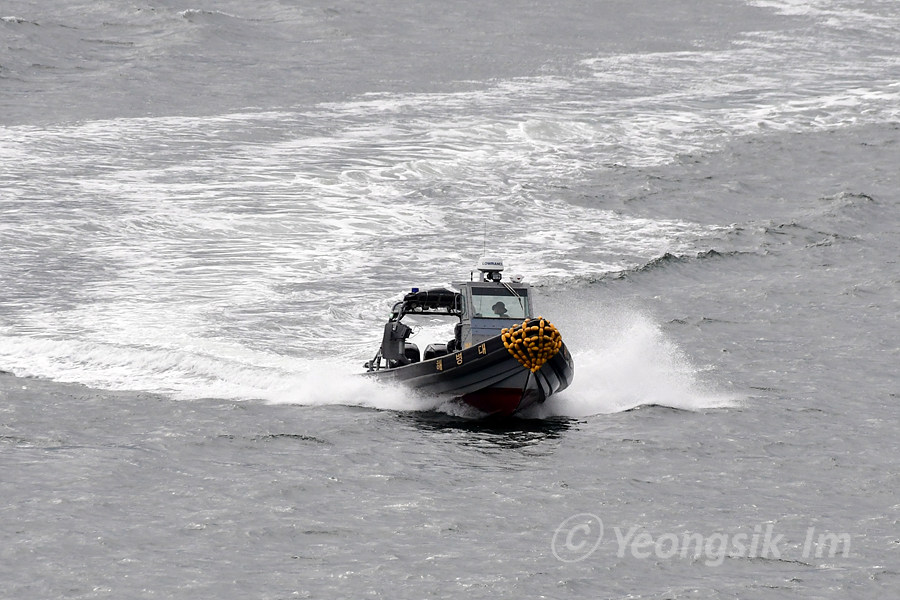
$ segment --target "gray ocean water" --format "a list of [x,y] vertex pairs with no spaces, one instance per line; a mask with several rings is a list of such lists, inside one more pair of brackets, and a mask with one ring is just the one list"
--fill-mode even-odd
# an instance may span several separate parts
[[[0,371],[0,598],[90,598],[894,598],[900,588],[900,444],[897,437],[900,341],[900,3],[893,0],[601,0],[412,2],[5,0],[0,4]],[[463,279],[485,250],[536,286],[538,310],[558,326],[576,361],[575,384],[525,418],[490,422],[451,401],[375,384],[357,376],[376,349],[389,307],[407,290]],[[423,326],[419,340],[442,333]]]

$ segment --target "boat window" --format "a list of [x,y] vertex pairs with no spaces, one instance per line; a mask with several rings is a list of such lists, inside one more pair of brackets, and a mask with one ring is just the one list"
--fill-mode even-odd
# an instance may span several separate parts
[[473,316],[479,318],[498,318],[523,319],[529,315],[527,290],[516,290],[518,298],[505,289],[489,288],[472,288]]

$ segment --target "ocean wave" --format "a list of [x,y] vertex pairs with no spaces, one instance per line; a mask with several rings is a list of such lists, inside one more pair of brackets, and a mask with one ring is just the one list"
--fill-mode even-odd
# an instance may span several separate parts
[[720,259],[729,256],[739,256],[748,253],[741,251],[732,251],[720,252],[713,249],[687,255],[682,254],[678,255],[667,252],[632,270],[632,272],[638,273],[650,271],[668,266],[674,264],[713,259]]
[[884,11],[878,12],[871,10],[871,5],[864,0],[856,0],[836,2],[832,0],[749,0],[749,5],[773,10],[783,15],[812,18],[826,26],[845,30],[849,27],[853,27],[869,31],[873,29],[881,29],[890,30],[896,33],[900,15],[895,12],[891,14]]
[[193,21],[199,18],[214,18],[224,17],[230,19],[238,19],[239,17],[233,14],[222,11],[201,9],[187,9],[179,12],[178,15],[186,20]]
[[14,16],[6,16],[4,17],[0,17],[0,22],[17,25],[26,24],[30,25],[39,26],[38,22]]
[[764,250],[735,250],[721,251],[713,249],[700,251],[681,253],[666,252],[647,261],[633,266],[617,270],[613,270],[595,275],[576,275],[569,280],[569,284],[590,285],[604,281],[624,279],[637,275],[665,269],[677,265],[687,265],[704,261],[724,259],[746,256],[760,256]]

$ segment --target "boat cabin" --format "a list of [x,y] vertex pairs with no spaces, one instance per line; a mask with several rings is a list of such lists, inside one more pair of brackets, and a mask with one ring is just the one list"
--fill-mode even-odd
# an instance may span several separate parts
[[[403,366],[424,360],[429,360],[470,347],[490,338],[500,335],[503,329],[521,323],[524,319],[533,317],[531,290],[521,277],[515,275],[509,283],[502,280],[503,264],[501,260],[482,258],[477,267],[478,277],[473,270],[469,281],[452,283],[458,291],[443,288],[421,291],[416,287],[393,307],[391,316],[385,326],[382,344],[374,359],[365,364],[369,371]],[[417,345],[406,340],[413,330],[401,321],[406,315],[439,315],[457,319],[452,338],[447,343],[429,344],[421,355]]]

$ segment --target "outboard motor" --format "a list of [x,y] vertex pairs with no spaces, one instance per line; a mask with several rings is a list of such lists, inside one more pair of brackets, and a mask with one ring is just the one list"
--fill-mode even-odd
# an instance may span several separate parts
[[436,343],[430,344],[425,348],[423,360],[430,360],[448,354],[448,349],[447,344]]
[[381,349],[382,357],[388,360],[390,364],[406,365],[415,362],[419,362],[419,351],[417,345],[405,342],[412,330],[409,326],[397,321],[392,321],[385,324],[384,333]]

